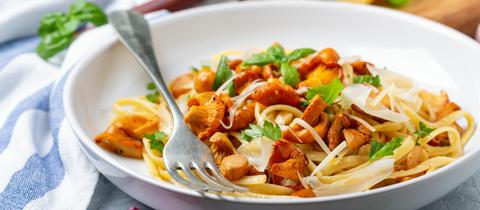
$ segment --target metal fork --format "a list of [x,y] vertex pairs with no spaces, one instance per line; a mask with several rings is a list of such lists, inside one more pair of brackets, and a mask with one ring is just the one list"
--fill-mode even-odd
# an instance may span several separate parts
[[[197,137],[189,128],[183,120],[183,115],[168,90],[162,77],[156,60],[154,51],[151,42],[150,30],[147,21],[138,13],[130,11],[118,11],[112,13],[110,16],[111,23],[117,32],[121,41],[140,64],[156,85],[166,102],[173,117],[174,130],[170,138],[163,151],[163,158],[168,172],[172,178],[181,184],[199,191],[224,192],[245,192],[246,188],[241,187],[232,183],[224,177],[216,165],[208,147],[201,141]],[[183,178],[177,171],[182,170],[184,174],[188,179]]]

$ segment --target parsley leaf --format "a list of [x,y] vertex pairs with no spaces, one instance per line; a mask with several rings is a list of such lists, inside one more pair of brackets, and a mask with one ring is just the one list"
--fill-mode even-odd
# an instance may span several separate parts
[[279,125],[273,123],[269,121],[265,121],[263,125],[263,127],[258,126],[254,124],[249,124],[250,128],[243,131],[242,132],[242,138],[248,141],[252,140],[251,139],[263,136],[275,141],[281,137],[281,131]]
[[151,83],[148,83],[146,87],[147,89],[147,90],[151,91],[151,92],[145,95],[146,99],[151,102],[154,103],[158,103],[159,101],[160,94],[158,90],[157,89],[156,85],[154,83],[150,82]]
[[377,141],[372,141],[371,150],[369,157],[369,160],[373,161],[379,158],[390,155],[393,155],[393,151],[400,146],[402,141],[403,141],[403,137],[395,137],[390,141],[383,145],[383,144]]
[[432,132],[436,129],[433,129],[426,126],[423,122],[419,122],[419,129],[418,129],[413,133],[416,135],[420,138],[423,138],[427,136]]
[[436,129],[433,129],[426,126],[423,122],[419,122],[419,128],[413,133],[417,136],[416,143],[418,146],[418,140],[427,136],[432,132]]
[[369,156],[370,158],[384,146],[384,144],[376,140],[373,140],[371,143],[371,147]]
[[105,14],[99,7],[92,3],[79,0],[74,3],[67,14],[61,12],[49,13],[43,17],[37,30],[40,37],[40,41],[36,50],[37,54],[45,60],[51,57],[65,49],[73,42],[76,30],[87,23],[91,23],[97,26],[103,25],[108,22],[107,16]]
[[[227,56],[223,55],[222,56],[218,65],[217,70],[215,73],[215,76],[213,86],[213,90],[216,90],[224,83],[229,79],[234,76],[231,70],[230,71],[229,62],[230,62]],[[234,96],[235,94],[234,90],[233,81],[228,84],[227,88],[229,91],[230,96]]]
[[153,103],[158,103],[159,101],[159,97],[160,95],[158,91],[154,91],[156,92],[150,93],[145,96],[147,100]]
[[342,91],[344,87],[341,81],[337,78],[336,78],[329,83],[325,85],[321,85],[314,88],[310,88],[307,90],[306,97],[309,100],[313,99],[317,94],[320,95],[327,105],[330,105]]
[[280,70],[286,84],[287,84],[295,88],[296,86],[300,81],[300,76],[296,68],[287,63],[282,63],[281,66]]
[[157,89],[156,85],[152,82],[151,82],[147,84],[147,90],[156,90]]
[[156,150],[162,153],[165,145],[164,143],[166,139],[169,136],[165,133],[160,131],[152,134],[144,134],[144,137],[150,140],[150,147],[152,150]]
[[308,48],[299,48],[290,53],[287,57],[287,62],[288,62],[300,59],[310,55],[316,52],[314,49]]
[[268,121],[265,121],[263,127],[262,134],[267,137],[273,140],[276,140],[280,138],[281,136],[281,131],[279,125],[277,124],[272,123]]
[[353,82],[356,83],[368,83],[376,87],[379,87],[381,84],[380,79],[381,78],[377,75],[373,77],[370,75],[359,75],[361,76],[356,76],[353,78]]
[[262,128],[254,124],[251,124],[249,125],[250,129],[246,129],[241,132],[242,138],[248,141],[249,141],[254,138],[256,138],[262,136]]

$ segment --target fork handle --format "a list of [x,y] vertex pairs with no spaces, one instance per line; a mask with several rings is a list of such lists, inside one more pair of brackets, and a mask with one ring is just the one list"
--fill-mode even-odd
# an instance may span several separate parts
[[131,11],[115,11],[110,16],[111,23],[118,34],[121,41],[134,56],[137,61],[138,61],[157,87],[167,104],[173,117],[174,123],[176,125],[182,122],[183,115],[169,91],[160,72],[160,69],[156,60],[155,53],[153,49],[151,35],[149,25],[142,15],[137,12]]

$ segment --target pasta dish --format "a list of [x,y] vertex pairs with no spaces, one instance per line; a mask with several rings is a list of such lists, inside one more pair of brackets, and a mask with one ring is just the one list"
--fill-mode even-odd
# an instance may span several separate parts
[[[227,51],[215,56],[211,61],[176,78],[168,86],[184,115],[184,120],[195,134],[208,146],[217,164],[225,177],[235,183],[249,189],[248,193],[231,193],[237,196],[264,197],[316,197],[361,192],[406,181],[429,173],[454,161],[463,154],[463,148],[475,131],[475,123],[472,115],[450,100],[446,92],[435,93],[422,89],[410,78],[373,64],[358,57],[342,57],[331,47],[319,51],[309,48],[286,50],[277,42],[268,48],[252,52]],[[173,129],[168,108],[153,84],[147,84],[148,93],[144,96],[120,99],[112,105],[115,117],[106,130],[95,138],[95,142],[103,148],[123,156],[144,160],[155,178],[176,184],[166,172],[162,157],[162,151]]]

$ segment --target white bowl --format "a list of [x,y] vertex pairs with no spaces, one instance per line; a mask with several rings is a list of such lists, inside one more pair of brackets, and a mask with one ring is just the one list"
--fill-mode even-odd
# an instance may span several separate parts
[[[200,65],[200,61],[209,59],[219,52],[229,49],[247,50],[253,48],[265,48],[277,40],[287,48],[308,47],[319,49],[332,46],[343,55],[360,55],[378,65],[387,65],[391,69],[408,75],[419,80],[422,85],[444,89],[450,93],[451,98],[479,119],[480,94],[478,69],[480,65],[480,46],[469,38],[451,29],[430,21],[395,11],[368,6],[338,3],[310,2],[249,2],[224,4],[187,10],[152,20],[151,24],[156,52],[164,77],[169,80],[189,70],[192,65]],[[100,48],[76,65],[69,77],[65,88],[64,97],[66,116],[79,138],[85,153],[100,172],[121,189],[134,198],[154,208],[171,210],[182,209],[255,209],[263,210],[304,209],[413,209],[421,207],[441,197],[463,182],[477,170],[480,159],[479,140],[477,133],[466,146],[466,154],[453,163],[427,175],[402,183],[366,192],[334,196],[303,199],[267,199],[239,198],[201,194],[192,190],[171,185],[155,179],[149,173],[143,161],[124,158],[101,149],[93,141],[94,136],[105,129],[112,117],[111,106],[118,98],[145,95],[145,84],[150,81],[124,47],[112,37],[112,41]]]

